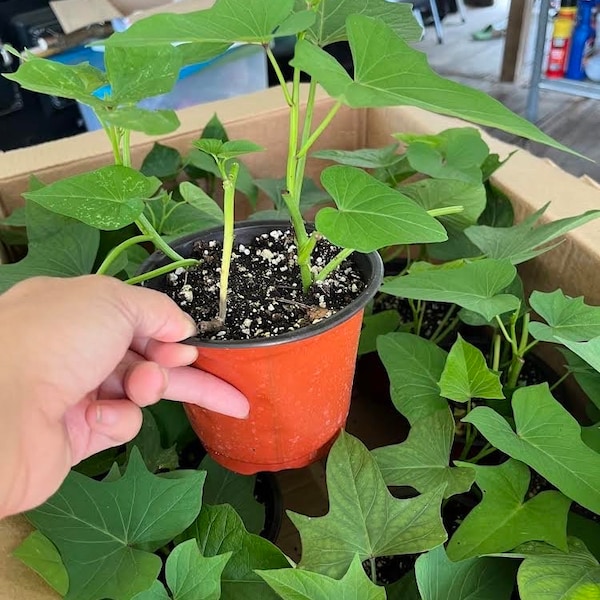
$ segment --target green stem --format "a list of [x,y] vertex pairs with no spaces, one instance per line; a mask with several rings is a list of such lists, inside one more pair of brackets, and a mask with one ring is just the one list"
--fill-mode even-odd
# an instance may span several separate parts
[[298,259],[299,263],[305,264],[308,262],[317,242],[321,236],[315,231],[313,231],[304,247],[302,249],[298,254]]
[[301,158],[305,156],[316,141],[331,122],[341,107],[343,102],[338,101],[330,110],[302,147],[298,153],[297,158]]
[[464,211],[464,207],[459,205],[454,206],[437,208],[435,209],[431,209],[426,211],[430,216],[435,217],[445,216],[460,213]]
[[496,448],[492,446],[488,443],[487,443],[478,454],[471,458],[466,460],[468,462],[476,464],[480,460],[491,454],[496,451]]
[[131,167],[131,149],[130,144],[131,130],[125,129],[121,130],[122,152],[122,163],[124,166]]
[[[316,81],[311,77],[304,119],[304,124],[300,146],[303,148],[310,136],[314,112],[314,107],[316,95]],[[298,201],[300,206],[307,156],[305,155],[301,157],[297,157],[296,172],[296,187],[294,191],[294,196]]]
[[170,263],[164,266],[140,275],[136,276],[125,281],[125,283],[133,285],[170,272],[180,267],[184,268],[197,265],[198,261],[194,259],[185,259]]
[[523,367],[524,363],[524,359],[517,354],[513,356],[509,369],[508,377],[507,382],[507,386],[510,390],[516,388],[519,376]]
[[519,352],[522,357],[525,352],[525,350],[528,346],[529,334],[529,330],[530,314],[526,312],[523,317],[523,321],[520,341],[519,346]]
[[438,345],[453,331],[454,331],[460,320],[460,319],[457,315],[448,325],[444,331],[439,335],[436,341]]
[[175,261],[180,261],[185,259],[170,247],[160,236],[144,214],[141,214],[135,222],[138,227],[143,234],[151,237],[153,243],[157,249],[162,251],[165,255]]
[[369,559],[371,574],[371,579],[374,584],[377,585],[377,584],[376,561],[374,557],[370,557]]
[[550,392],[551,392],[557,388],[571,375],[571,371],[568,371],[562,375],[558,380],[549,387]]
[[120,147],[117,128],[114,126],[105,124],[101,121],[103,127],[110,141],[113,153],[115,165],[122,165],[123,163]]
[[511,346],[516,354],[517,352],[516,343],[511,337],[508,333],[504,324],[501,319],[497,314],[495,318],[498,324],[500,329],[506,340]]
[[346,259],[355,251],[352,249],[342,249],[330,262],[326,264],[320,272],[315,276],[315,281],[323,280],[331,273]]
[[417,303],[417,314],[416,331],[416,335],[420,336],[426,307],[426,303],[420,300]]
[[496,333],[493,340],[493,354],[492,371],[499,372],[501,349],[501,343],[502,339],[500,335]]
[[148,235],[139,235],[128,239],[113,248],[107,255],[96,272],[99,275],[105,274],[110,266],[123,251],[132,246],[145,242],[152,241],[152,237]]
[[220,281],[219,319],[223,324],[226,318],[227,306],[228,284],[234,239],[234,212],[235,186],[239,170],[239,163],[233,163],[229,173],[226,172],[225,164],[221,164],[219,168],[223,177],[224,201],[224,231]]
[[291,98],[288,87],[280,67],[270,47],[267,44],[266,49],[266,53],[269,60],[272,66],[279,83],[281,87],[287,104],[291,107],[293,104],[292,96]]
[[433,343],[437,343],[438,337],[450,319],[453,313],[457,308],[458,306],[452,305],[447,312],[430,338]]
[[523,356],[527,354],[530,350],[536,346],[539,342],[538,340],[534,340],[523,349],[522,354]]

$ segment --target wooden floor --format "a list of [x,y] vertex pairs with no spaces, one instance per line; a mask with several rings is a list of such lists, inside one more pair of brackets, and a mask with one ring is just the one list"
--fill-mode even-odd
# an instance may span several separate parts
[[[528,90],[529,68],[532,54],[530,42],[527,55],[529,59],[520,80],[513,84],[499,83],[499,76],[504,40],[498,39],[478,43],[471,39],[471,34],[490,24],[500,22],[508,16],[509,0],[495,0],[494,6],[487,8],[467,8],[467,22],[462,24],[457,14],[447,16],[443,22],[446,39],[444,44],[438,44],[432,27],[427,27],[425,39],[416,46],[428,55],[431,66],[440,74],[488,93],[519,114],[524,116]],[[574,149],[595,162],[591,162],[536,144],[528,143],[502,133],[494,133],[500,138],[526,148],[536,155],[548,157],[567,171],[579,176],[586,175],[600,182],[600,101],[580,98],[554,92],[540,91],[538,126],[545,132],[564,144]]]

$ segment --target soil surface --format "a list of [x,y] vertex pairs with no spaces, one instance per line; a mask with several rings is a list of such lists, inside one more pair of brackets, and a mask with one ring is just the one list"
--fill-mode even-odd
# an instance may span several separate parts
[[[215,340],[244,340],[281,335],[318,322],[330,317],[360,295],[365,285],[351,258],[345,261],[327,279],[315,283],[306,295],[302,289],[300,271],[297,265],[297,247],[291,230],[274,229],[257,237],[249,244],[234,243],[229,280],[228,309],[225,324],[214,328],[202,326],[206,323],[214,322],[218,314],[220,270],[222,246],[218,241],[196,242],[191,258],[201,260],[200,264],[187,270],[179,269],[166,276],[164,291],[200,325],[199,337]],[[322,239],[313,252],[313,272],[317,272],[339,253],[339,248]]]

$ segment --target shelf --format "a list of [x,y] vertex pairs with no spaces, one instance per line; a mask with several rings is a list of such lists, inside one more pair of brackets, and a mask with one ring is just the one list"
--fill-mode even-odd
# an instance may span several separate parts
[[569,94],[594,99],[600,99],[600,84],[588,81],[582,81],[563,79],[552,79],[542,78],[539,82],[539,88],[552,91],[561,92]]
[[535,43],[534,58],[529,92],[527,102],[526,116],[530,121],[535,122],[538,116],[539,90],[549,90],[576,96],[594,99],[600,99],[600,84],[588,81],[581,81],[565,79],[548,79],[543,76],[543,71],[549,20],[548,16],[550,0],[541,0],[539,10],[537,32]]

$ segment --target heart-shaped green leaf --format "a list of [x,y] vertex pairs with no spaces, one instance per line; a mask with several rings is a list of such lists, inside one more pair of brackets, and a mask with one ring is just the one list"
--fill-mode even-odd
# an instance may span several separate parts
[[206,471],[206,482],[204,487],[203,502],[211,506],[223,504],[230,504],[242,519],[245,527],[250,533],[260,534],[265,523],[265,507],[256,500],[254,493],[256,482],[256,478],[252,476],[246,476],[238,474],[223,467],[214,461],[208,454],[202,461],[199,467],[200,470]]
[[364,171],[357,168],[339,165],[326,168],[321,175],[322,184],[335,201],[337,208],[327,207],[320,210],[315,219],[316,228],[332,243],[345,248],[350,248],[363,252],[370,252],[389,245],[443,241],[448,238],[442,225],[414,202],[399,192],[390,188]]
[[17,82],[24,88],[32,91],[76,100],[85,104],[97,107],[102,107],[102,101],[94,97],[92,93],[107,82],[104,73],[86,63],[75,65],[67,65],[54,61],[29,55],[14,74],[2,74],[6,78]]
[[506,454],[529,465],[570,498],[589,509],[600,514],[600,456],[582,442],[580,425],[553,397],[546,383],[517,389],[512,398],[512,404],[516,427],[516,434],[505,419],[489,407],[476,407],[462,420],[474,425],[491,444]]
[[459,335],[448,355],[445,366],[439,381],[440,392],[443,397],[459,402],[466,402],[474,398],[491,399],[505,399],[499,374],[488,368],[485,357],[479,349],[467,342]]
[[600,210],[591,210],[580,215],[551,221],[542,225],[534,226],[547,209],[549,205],[546,205],[525,219],[520,223],[511,227],[492,227],[484,225],[473,226],[464,231],[467,236],[488,258],[507,259],[514,264],[519,264],[551,250],[561,243],[561,240],[555,241],[562,235],[600,216]]
[[91,273],[98,251],[100,240],[100,234],[98,230],[73,219],[56,214],[33,202],[27,202],[26,207],[28,244],[28,254],[18,263],[0,265],[0,294],[18,282],[33,276],[42,275],[57,277],[77,276]]
[[[349,15],[354,15],[358,14],[380,19],[385,22],[393,29],[395,33],[408,42],[415,42],[420,40],[423,34],[422,29],[412,14],[412,6],[401,3],[391,3],[384,0],[320,0],[316,5],[317,18],[315,24],[308,30],[306,35],[309,40],[320,46],[347,40],[346,21]],[[306,0],[296,0],[296,11],[306,7]]]
[[511,199],[491,184],[487,184],[487,202],[486,207],[479,220],[478,225],[486,225],[494,227],[511,227],[514,223],[514,210]]
[[100,120],[104,123],[127,129],[134,131],[139,131],[149,135],[161,135],[175,131],[179,127],[180,122],[176,113],[172,110],[148,110],[134,106],[122,106],[112,110],[102,108],[96,111]]
[[591,366],[598,372],[600,372],[600,336],[591,339],[586,342],[574,342],[570,340],[559,337],[555,338],[557,342],[561,343]]
[[195,208],[207,221],[207,226],[218,226],[223,224],[224,218],[223,211],[219,205],[199,187],[189,182],[184,182],[180,185],[179,190],[183,200]]
[[492,558],[475,558],[458,562],[450,561],[442,545],[417,558],[415,568],[418,585],[422,600],[510,600],[514,587],[516,572],[518,564],[514,561],[508,559]]
[[36,573],[59,594],[63,596],[67,593],[69,586],[69,578],[60,555],[55,545],[46,537],[38,531],[34,531],[14,550],[12,554]]
[[529,330],[532,336],[541,341],[555,342],[560,338],[576,342],[585,342],[600,335],[600,307],[590,306],[585,303],[583,297],[572,298],[564,295],[560,289],[550,293],[546,293],[535,291],[531,294],[530,305],[548,324],[537,322],[530,323]]
[[502,293],[510,284],[516,276],[516,269],[509,261],[487,259],[476,261],[452,268],[432,268],[419,272],[414,272],[388,280],[381,288],[382,292],[396,296],[421,300],[454,303],[462,307],[482,315],[489,322],[497,315],[516,310],[520,302],[515,296]]
[[356,556],[351,563],[345,575],[339,580],[333,579],[327,576],[298,569],[281,569],[273,571],[256,571],[267,582],[269,586],[283,598],[291,600],[330,600],[334,598],[338,600],[386,600],[386,595],[384,589],[374,584],[367,576],[362,566],[360,559]]
[[526,465],[511,459],[497,466],[484,466],[467,463],[458,463],[475,469],[476,483],[483,493],[483,500],[466,517],[452,537],[447,547],[448,557],[453,561],[459,561],[483,555],[508,551],[528,541],[543,541],[565,550],[567,549],[566,529],[570,500],[561,493],[554,491],[543,491],[524,503],[530,480],[530,472]]
[[276,595],[254,571],[261,569],[281,569],[289,567],[290,563],[282,552],[275,546],[265,539],[247,532],[240,517],[229,504],[214,506],[203,505],[200,516],[184,534],[185,539],[195,537],[203,555],[209,557],[233,552],[222,574],[222,600],[276,600]]
[[521,565],[518,574],[518,585],[520,597],[524,600],[597,600],[600,596],[600,565],[580,540],[569,538],[569,553],[564,553],[548,545],[543,551],[531,556],[527,556]]
[[475,478],[475,471],[467,467],[450,467],[449,463],[451,447],[454,439],[455,421],[448,407],[421,418],[413,424],[406,439],[403,443],[375,449],[372,453],[388,486],[409,486],[421,493],[429,492],[443,484],[447,486],[444,493],[445,498],[468,491]]
[[486,194],[484,186],[455,180],[435,179],[427,179],[400,186],[400,191],[426,210],[459,206],[463,206],[463,211],[458,213],[439,217],[440,221],[445,225],[461,230],[476,223],[486,206]]
[[385,367],[390,380],[391,398],[398,411],[413,425],[419,420],[440,410],[447,408],[448,404],[440,395],[438,382],[445,365],[447,353],[434,343],[418,336],[406,333],[391,333],[377,338],[377,351]]
[[287,512],[300,533],[303,551],[300,566],[338,579],[346,572],[357,553],[361,561],[381,556],[416,553],[435,547],[446,539],[446,533],[441,522],[440,507],[445,485],[415,498],[399,500],[391,495],[373,458],[365,446],[357,439],[343,432],[332,447],[327,463],[327,484],[329,495],[329,513],[322,517],[308,517],[295,513]]
[[482,140],[480,132],[476,129],[471,127],[447,129],[436,136],[416,136],[408,134],[398,134],[394,136],[407,143],[406,155],[409,162],[416,171],[439,179],[456,180],[474,184],[482,184],[482,165],[490,152],[486,143]]
[[173,538],[191,524],[198,514],[201,504],[201,492],[205,474],[198,472],[189,473],[185,478],[169,479],[149,474],[138,451],[133,450],[126,472],[118,480],[100,482],[86,477],[76,472],[71,472],[57,493],[39,508],[26,513],[31,522],[57,546],[68,573],[70,584],[66,600],[102,600],[108,597],[118,600],[129,600],[137,593],[148,589],[156,578],[161,566],[160,557],[139,549],[144,544]]
[[201,554],[196,540],[191,539],[176,546],[167,559],[165,572],[167,584],[172,594],[173,600],[219,600],[221,596],[221,575],[232,554],[230,551],[213,557],[205,557]]
[[136,220],[144,209],[144,201],[150,198],[159,187],[160,181],[153,178],[147,178],[133,168],[115,165],[101,168],[95,171],[73,176],[48,185],[39,190],[25,193],[25,197],[56,213],[73,218],[99,229],[113,230],[122,228]]
[[474,123],[494,127],[567,151],[571,151],[542,132],[528,121],[516,115],[499,102],[484,93],[440,77],[428,65],[424,54],[413,49],[382,21],[359,15],[352,15],[345,21],[355,66],[354,81],[335,59],[307,40],[297,42],[295,56],[291,64],[312,76],[333,97],[355,108],[411,105],[438,113],[458,117]]
[[[258,44],[267,44],[275,37],[280,35],[276,30],[291,16],[295,0],[279,0],[275,4],[270,0],[217,0],[212,8],[184,14],[158,14],[138,21],[125,31],[114,35],[104,42],[106,45],[121,46],[131,46],[164,45],[176,43],[193,43],[197,51],[201,49],[206,57],[219,55],[235,42],[244,42]],[[288,21],[282,34],[289,35],[294,34]],[[303,17],[296,22],[296,26],[302,28],[306,26],[306,21]]]
[[104,60],[108,79],[111,85],[110,102],[115,105],[136,103],[147,98],[170,92],[177,81],[182,64],[181,56],[173,45],[165,45],[158,47],[148,47],[124,48],[109,46],[105,47]]
[[403,155],[397,153],[399,144],[395,143],[385,147],[376,149],[369,148],[354,150],[325,150],[314,152],[311,157],[332,161],[344,165],[368,169],[384,169],[393,166],[404,159]]

